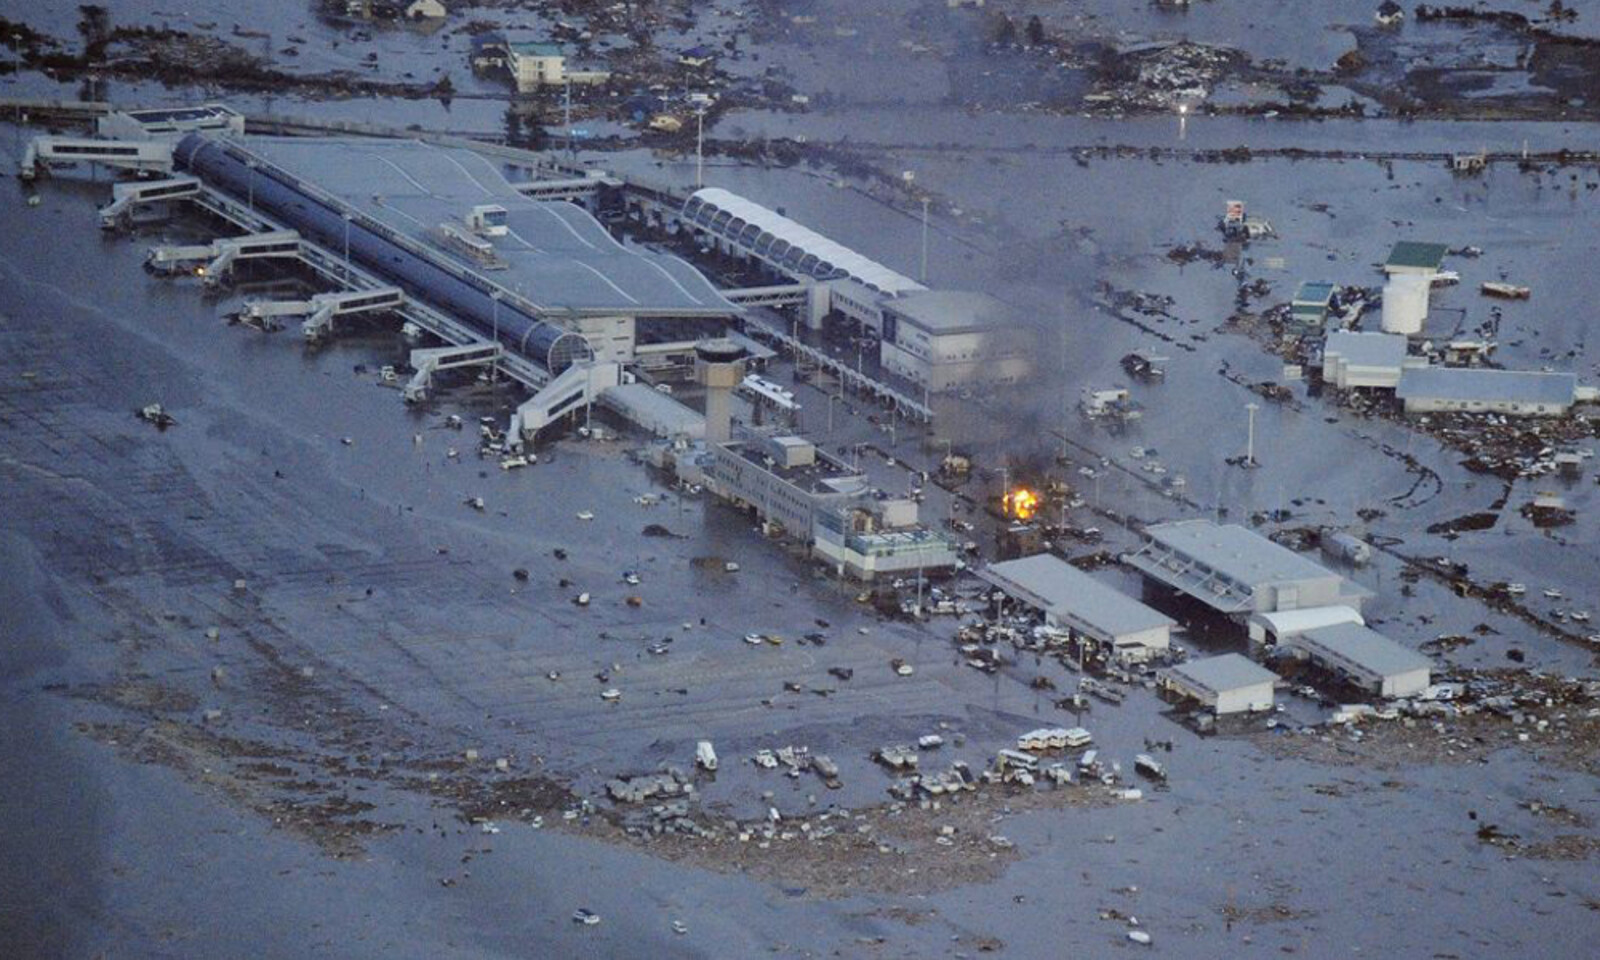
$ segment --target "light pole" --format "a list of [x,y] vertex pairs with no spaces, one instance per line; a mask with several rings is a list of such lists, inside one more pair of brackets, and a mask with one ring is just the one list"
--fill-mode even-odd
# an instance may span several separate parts
[[920,281],[925,284],[927,280],[928,258],[929,223],[929,214],[930,198],[926,195],[921,198],[922,210]]
[[1180,103],[1178,106],[1179,122],[1179,141],[1186,140],[1186,130],[1187,118],[1189,107],[1187,103]]
[[571,115],[571,79],[566,79],[564,87],[564,121],[566,128],[567,150],[570,162],[575,156]]
[[498,318],[500,306],[503,295],[502,291],[496,290],[491,292],[492,308],[492,322],[493,338],[496,349],[496,358],[491,364],[491,380],[497,376],[498,352],[500,342],[498,335]]
[[1253,454],[1254,447],[1255,415],[1260,406],[1254,402],[1247,402],[1246,407],[1248,418],[1247,449],[1247,454],[1244,465],[1248,467],[1255,467],[1257,464]]
[[696,153],[696,190],[702,188],[703,184],[703,120],[705,112],[703,108],[696,110],[697,126]]
[[347,212],[341,215],[344,222],[344,280],[347,285],[350,281],[350,258],[349,243],[350,227],[352,215]]

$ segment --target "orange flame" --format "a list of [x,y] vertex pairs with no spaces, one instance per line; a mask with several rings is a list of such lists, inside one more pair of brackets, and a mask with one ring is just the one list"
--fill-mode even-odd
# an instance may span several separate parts
[[1027,488],[1019,488],[1006,494],[1003,498],[1004,509],[1007,514],[1019,520],[1027,520],[1033,517],[1037,511],[1040,504],[1039,496]]

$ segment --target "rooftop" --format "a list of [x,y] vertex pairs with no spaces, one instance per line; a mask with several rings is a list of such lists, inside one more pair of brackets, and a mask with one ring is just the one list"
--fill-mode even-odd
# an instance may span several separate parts
[[1434,243],[1411,241],[1399,241],[1394,246],[1386,262],[1386,267],[1417,268],[1435,270],[1439,269],[1448,250],[1447,245]]
[[1361,614],[1352,607],[1339,605],[1272,612],[1255,613],[1251,618],[1252,623],[1259,623],[1268,628],[1277,638],[1287,638],[1309,630],[1341,623],[1365,624]]
[[1406,356],[1407,340],[1404,335],[1373,332],[1338,331],[1328,335],[1324,348],[1324,356],[1338,356],[1353,366],[1400,368]]
[[1535,404],[1568,405],[1574,402],[1578,382],[1574,374],[1468,368],[1425,367],[1404,370],[1396,395],[1403,399],[1412,398],[1467,401],[1510,401]]
[[1287,581],[1323,579],[1340,575],[1239,525],[1218,525],[1209,520],[1197,519],[1148,526],[1144,532],[1151,540],[1201,562],[1234,581],[1248,586]]
[[508,49],[513,53],[525,56],[542,57],[564,57],[564,50],[560,45],[547,42],[512,42],[508,44]]
[[1300,284],[1293,299],[1294,303],[1308,303],[1326,306],[1332,299],[1337,286],[1333,283],[1305,281]]
[[867,486],[864,475],[818,448],[814,462],[801,466],[787,467],[772,460],[759,442],[733,441],[723,446],[753,465],[811,494],[856,494],[865,492]]
[[921,284],[810,229],[775,211],[721,188],[704,188],[693,194],[685,205],[685,213],[698,212],[706,205],[729,213],[733,219],[758,227],[757,242],[766,234],[772,235],[771,248],[783,242],[816,258],[818,264],[824,263],[884,293],[893,295],[926,289]]
[[[618,243],[595,218],[573,203],[536,201],[517,193],[496,163],[471,150],[416,141],[367,138],[286,138],[252,137],[229,141],[368,218],[413,241],[438,251],[433,235],[442,223],[451,222],[460,228],[474,205],[495,204],[506,209],[508,234],[484,238],[508,267],[480,274],[482,278],[526,299],[545,315],[726,316],[741,313],[694,268],[680,258]],[[465,258],[460,261],[470,270],[478,266]]]
[[1383,677],[1399,675],[1433,667],[1430,660],[1365,626],[1354,623],[1341,623],[1307,630],[1299,635],[1297,644],[1327,651],[1369,673]]
[[1278,676],[1240,654],[1231,653],[1213,657],[1190,661],[1169,668],[1167,672],[1195,687],[1214,693],[1219,693],[1269,683],[1275,683]]
[[1050,612],[1069,615],[1106,639],[1175,624],[1172,619],[1105,584],[1055,556],[1039,553],[1033,556],[989,565],[979,575],[998,587]]
[[884,305],[887,309],[934,333],[951,334],[981,330],[1005,324],[1012,318],[1008,305],[984,293],[953,290],[922,290],[905,294]]

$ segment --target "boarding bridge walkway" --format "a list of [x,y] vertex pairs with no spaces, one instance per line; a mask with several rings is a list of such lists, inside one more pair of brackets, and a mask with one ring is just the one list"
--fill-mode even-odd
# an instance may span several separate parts
[[147,267],[161,273],[181,272],[187,264],[200,262],[197,272],[208,286],[214,286],[227,276],[236,261],[255,259],[301,259],[301,237],[294,230],[273,230],[268,232],[239,237],[221,238],[209,244],[189,245],[159,245],[151,248],[146,259]]
[[274,327],[276,317],[305,316],[302,326],[302,334],[308,342],[318,342],[331,331],[332,323],[336,317],[374,311],[398,311],[406,302],[403,292],[393,287],[379,287],[371,289],[317,294],[307,300],[290,301],[256,300],[248,302],[240,312],[240,318],[247,321],[261,321],[263,326]]
[[593,197],[605,183],[618,183],[608,178],[590,177],[525,181],[511,184],[519,193],[532,199],[543,201],[581,201]]
[[[346,262],[341,256],[302,239],[300,243],[300,258],[306,267],[330,283],[359,291],[386,288],[388,283],[356,264]],[[415,298],[411,298],[395,311],[402,318],[452,346],[476,345],[485,342],[476,331]],[[259,211],[211,187],[204,187],[193,200],[201,208],[243,230],[258,232],[281,230],[281,224]],[[535,391],[551,379],[547,371],[528,358],[508,351],[503,354],[498,367],[502,373]]]
[[157,202],[192,198],[199,193],[201,185],[197,178],[185,174],[170,178],[153,181],[113,184],[113,201],[100,209],[101,226],[106,229],[113,229],[139,205]]
[[402,392],[406,402],[415,403],[425,400],[432,384],[433,373],[459,368],[497,364],[502,362],[508,354],[500,343],[480,342],[469,344],[439,348],[422,348],[411,351],[409,361],[415,373]]
[[595,361],[570,366],[538,391],[533,397],[518,407],[511,419],[508,434],[515,441],[530,441],[538,432],[581,406],[593,405],[604,391],[621,384],[621,366],[615,362]]
[[739,305],[772,307],[789,306],[808,306],[813,294],[813,286],[806,284],[786,284],[780,285],[724,290],[720,291],[728,300]]
[[97,162],[108,166],[145,173],[154,172],[169,174],[173,171],[173,143],[161,141],[124,141],[42,135],[31,140],[25,149],[18,173],[22,180],[32,180],[52,163]]

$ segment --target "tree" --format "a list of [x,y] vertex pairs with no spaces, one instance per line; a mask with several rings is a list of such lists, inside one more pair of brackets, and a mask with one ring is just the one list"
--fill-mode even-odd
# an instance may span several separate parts
[[1029,18],[1025,30],[1028,46],[1042,46],[1046,41],[1046,34],[1039,16],[1035,15]]

